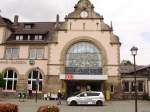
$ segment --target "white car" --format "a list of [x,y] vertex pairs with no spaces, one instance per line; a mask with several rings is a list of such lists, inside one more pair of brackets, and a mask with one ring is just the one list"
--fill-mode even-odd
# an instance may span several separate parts
[[85,91],[87,92],[83,92],[77,95],[67,98],[67,104],[70,105],[98,105],[102,106],[104,104],[105,100],[105,98],[102,92],[94,91]]

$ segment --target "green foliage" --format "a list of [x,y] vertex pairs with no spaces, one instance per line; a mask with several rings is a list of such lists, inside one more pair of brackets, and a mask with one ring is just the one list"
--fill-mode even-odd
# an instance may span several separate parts
[[129,60],[122,60],[121,64],[124,65],[133,65],[131,61]]
[[3,74],[1,72],[0,74],[0,88],[4,88],[5,84],[5,82],[3,78]]
[[144,94],[143,97],[144,100],[150,100],[150,98],[148,94]]

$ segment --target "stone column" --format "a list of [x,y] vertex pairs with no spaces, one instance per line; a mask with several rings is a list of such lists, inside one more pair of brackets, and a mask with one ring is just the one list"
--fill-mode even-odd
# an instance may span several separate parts
[[18,77],[16,90],[18,91],[22,91],[27,92],[27,87],[28,81],[27,77],[23,74],[19,74]]

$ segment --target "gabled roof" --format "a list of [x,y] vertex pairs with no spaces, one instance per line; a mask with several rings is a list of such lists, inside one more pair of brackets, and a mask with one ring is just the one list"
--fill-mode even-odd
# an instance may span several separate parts
[[12,23],[9,19],[5,18],[0,15],[0,26],[5,26],[10,28],[12,24]]
[[[35,35],[39,34],[40,36],[40,34],[45,35],[44,38],[44,40],[43,40],[37,41],[38,44],[41,41],[42,43],[42,41],[46,43],[52,39],[55,34],[56,28],[56,22],[20,22],[16,25],[13,25],[12,27],[13,31],[11,35],[7,40],[6,43],[32,43],[30,42],[35,43],[36,43],[36,41],[34,40],[28,41],[24,40],[15,40],[15,35],[28,35],[32,34]],[[32,27],[30,28],[25,28],[25,25],[32,25]],[[59,22],[60,26],[61,25],[65,22]],[[33,42],[31,41],[35,41]]]
[[[134,72],[134,65],[121,65],[119,70],[121,74],[129,74]],[[136,66],[136,71],[137,71],[142,68],[146,66]]]

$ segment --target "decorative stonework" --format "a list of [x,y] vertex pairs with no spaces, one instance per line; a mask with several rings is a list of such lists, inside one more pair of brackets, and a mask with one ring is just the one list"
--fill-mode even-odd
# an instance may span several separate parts
[[66,19],[72,19],[83,18],[86,19],[84,18],[91,19],[102,19],[103,21],[103,16],[102,16],[94,11],[94,7],[92,3],[91,5],[91,2],[88,0],[81,0],[75,5],[74,10],[72,13],[68,14],[68,16],[66,16]]

